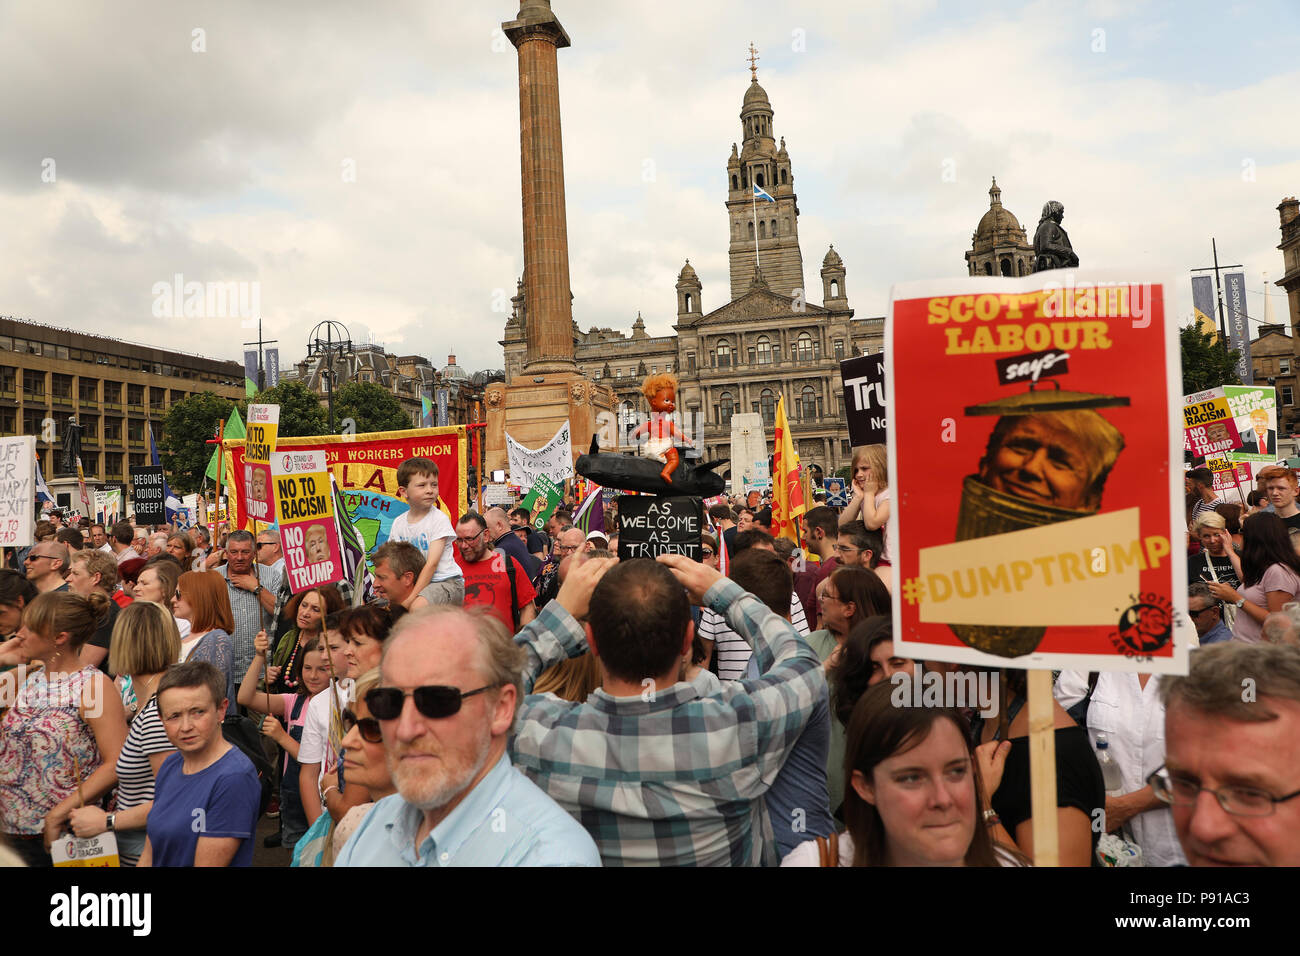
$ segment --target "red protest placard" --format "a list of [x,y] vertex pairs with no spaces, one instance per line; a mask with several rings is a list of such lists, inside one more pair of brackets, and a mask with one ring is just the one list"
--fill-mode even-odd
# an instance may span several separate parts
[[1187,620],[1180,433],[1172,413],[1182,405],[1177,332],[1166,322],[1163,285],[1119,280],[1114,276],[1056,272],[1020,279],[964,278],[894,287],[886,333],[890,474],[896,511],[890,523],[896,645],[908,657],[1015,667],[1184,672],[1191,627]]

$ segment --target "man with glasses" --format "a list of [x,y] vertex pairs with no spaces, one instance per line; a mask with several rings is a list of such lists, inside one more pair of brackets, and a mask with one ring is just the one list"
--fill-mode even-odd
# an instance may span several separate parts
[[1198,581],[1189,587],[1188,611],[1197,631],[1201,647],[1232,640],[1232,634],[1222,619],[1222,604],[1214,597],[1207,584]]
[[41,542],[32,547],[24,560],[27,579],[42,593],[68,589],[65,579],[69,564],[69,551],[65,546],[57,542]]
[[1162,677],[1160,690],[1166,706],[1166,766],[1150,776],[1154,795],[1172,805],[1175,826],[1186,857],[1192,866],[1245,865],[1300,866],[1300,647],[1232,642],[1192,653],[1188,677]]
[[271,616],[276,605],[276,596],[279,586],[279,577],[268,567],[258,564],[254,559],[254,536],[247,531],[237,530],[229,534],[225,549],[226,563],[216,569],[228,582],[228,593],[235,625],[233,637],[234,657],[232,667],[235,674],[244,674],[252,662],[254,655],[253,641],[260,630],[273,630],[274,622]]
[[[550,558],[544,566],[538,579],[536,603],[538,607],[543,607],[558,594],[560,583],[560,568],[565,559],[584,549],[585,539],[581,529],[570,527],[561,531],[555,540],[554,550]],[[603,544],[608,545],[607,539]]]
[[492,613],[512,634],[535,617],[533,602],[536,593],[523,567],[515,557],[504,550],[493,550],[488,543],[488,529],[484,517],[474,512],[469,512],[460,519],[455,530],[455,558],[465,579],[464,607],[480,606]]
[[833,548],[839,566],[858,567],[868,570],[875,570],[883,547],[883,539],[880,531],[867,528],[862,521],[852,521],[839,528],[837,540]]
[[[378,801],[335,861],[335,866],[600,866],[600,857],[590,835],[552,799],[512,766],[506,749],[522,694],[523,650],[516,646],[497,618],[481,609],[438,606],[405,617],[385,644],[380,685],[366,693],[366,704],[379,726],[392,779],[398,793]],[[458,541],[472,532],[462,520],[457,530]]]

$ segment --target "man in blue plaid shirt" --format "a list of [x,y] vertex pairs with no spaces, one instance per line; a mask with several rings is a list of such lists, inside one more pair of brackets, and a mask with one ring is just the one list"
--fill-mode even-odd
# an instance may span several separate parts
[[[680,555],[662,555],[655,561],[589,560],[571,569],[559,594],[515,639],[529,653],[523,681],[526,693],[545,668],[590,650],[603,664],[604,682],[584,703],[572,703],[549,694],[527,696],[518,714],[512,748],[514,764],[582,823],[596,841],[605,865],[774,865],[777,856],[763,799],[826,690],[821,662],[790,624],[716,570]],[[684,662],[690,659],[693,634],[689,602],[714,609],[753,646],[761,678],[724,684],[721,691],[705,697],[706,684],[678,680]]]

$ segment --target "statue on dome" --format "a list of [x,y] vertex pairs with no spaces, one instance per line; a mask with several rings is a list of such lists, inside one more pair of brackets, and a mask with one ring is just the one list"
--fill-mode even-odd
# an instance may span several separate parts
[[1033,273],[1054,269],[1078,267],[1080,261],[1073,250],[1067,232],[1060,226],[1064,213],[1064,207],[1059,201],[1048,201],[1043,208],[1033,242],[1035,256]]
[[679,455],[673,439],[678,437],[686,445],[692,444],[673,421],[678,381],[674,375],[665,373],[649,376],[643,381],[642,392],[650,404],[651,412],[649,419],[631,432],[631,438],[647,437],[641,450],[640,455],[665,463],[659,475],[667,483],[672,483],[672,476],[679,464]]

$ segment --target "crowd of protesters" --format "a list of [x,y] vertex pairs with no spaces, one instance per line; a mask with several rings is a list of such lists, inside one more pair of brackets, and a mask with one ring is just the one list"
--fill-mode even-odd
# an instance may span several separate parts
[[[995,717],[952,707],[899,707],[891,695],[898,680],[980,669],[901,657],[892,637],[888,466],[884,445],[855,449],[848,506],[810,502],[800,546],[774,535],[765,501],[725,499],[710,505],[698,561],[682,555],[619,561],[617,535],[574,526],[571,500],[538,529],[525,509],[444,514],[434,462],[411,458],[397,472],[410,508],[372,555],[373,599],[336,584],[290,594],[277,534],[155,528],[40,521],[34,542],[0,578],[0,839],[27,865],[49,865],[55,839],[115,834],[121,866],[251,865],[261,817],[279,817],[264,843],[295,866],[610,865],[1029,866],[1035,855],[1024,671],[993,672],[1003,691]],[[1062,671],[1054,688],[1058,852],[1062,865],[1097,866],[1102,829],[1127,839],[1147,865],[1300,864],[1300,559],[1291,532],[1300,530],[1294,473],[1265,468],[1246,508],[1217,501],[1198,471],[1187,477],[1189,611],[1200,642],[1187,677]],[[1096,756],[1102,740],[1120,773],[1105,780]],[[617,528],[616,508],[608,505],[604,528]]]

